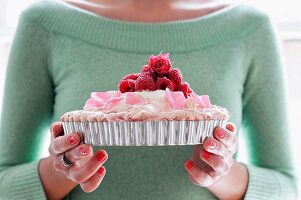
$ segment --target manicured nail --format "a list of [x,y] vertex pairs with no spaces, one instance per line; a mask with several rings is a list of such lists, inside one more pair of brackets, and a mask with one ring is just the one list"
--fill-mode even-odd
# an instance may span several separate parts
[[220,138],[224,138],[225,137],[225,133],[223,129],[222,128],[218,128],[216,135]]
[[212,154],[206,151],[204,151],[201,153],[201,157],[205,159],[206,160],[208,160],[212,158]]
[[98,152],[96,156],[96,160],[99,162],[103,162],[106,158],[106,154],[102,151],[101,151],[99,152]]
[[234,126],[231,124],[227,124],[226,127],[229,131],[234,132]]
[[79,151],[81,155],[85,156],[86,154],[87,156],[87,153],[84,147],[80,147]]
[[97,172],[100,176],[101,175],[104,173],[105,169],[104,167],[100,167]]
[[208,148],[212,150],[214,150],[216,147],[216,143],[214,141],[210,141],[208,145]]
[[77,144],[76,143],[76,139],[72,136],[71,135],[68,139],[68,143],[71,145]]
[[193,165],[191,161],[186,161],[185,163],[185,167],[187,170],[191,170],[193,167]]
[[56,133],[61,132],[62,129],[61,128],[59,125],[60,124],[55,124],[52,129],[52,132]]

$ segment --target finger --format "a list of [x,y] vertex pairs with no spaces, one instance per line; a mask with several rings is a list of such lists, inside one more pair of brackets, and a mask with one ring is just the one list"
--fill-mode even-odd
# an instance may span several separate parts
[[221,175],[224,175],[228,173],[230,169],[231,164],[232,165],[231,161],[227,161],[223,159],[219,156],[212,154],[204,150],[200,155],[200,158],[209,165],[211,166],[214,171]]
[[220,127],[216,127],[213,134],[214,138],[223,143],[226,147],[231,153],[235,152],[237,148],[237,139],[236,135],[231,132],[228,130]]
[[[203,144],[203,148],[207,151],[211,153],[222,157],[227,159],[232,156],[231,155],[231,154],[225,145],[219,141],[213,138],[206,138]],[[202,149],[201,151],[203,151]]]
[[99,186],[103,179],[105,175],[106,171],[106,170],[103,166],[99,168],[96,173],[92,176],[86,181],[80,184],[81,188],[86,192],[89,193],[93,191]]
[[188,173],[188,177],[191,182],[195,185],[198,186],[200,186],[200,184],[194,179],[190,173]]
[[55,122],[51,124],[50,128],[51,136],[51,140],[52,140],[57,137],[63,135],[64,135],[62,124],[61,122]]
[[79,134],[75,133],[71,133],[73,134],[63,135],[65,136],[60,136],[54,139],[51,143],[49,147],[49,153],[52,155],[57,155],[67,151],[72,148],[73,148],[79,144],[80,142],[80,138]]
[[203,171],[196,165],[191,160],[187,160],[185,163],[185,168],[189,174],[190,174],[192,179],[194,180],[193,182],[198,184],[199,186],[206,187],[212,184],[214,180],[213,179],[209,174]]
[[[53,166],[55,170],[60,171],[66,173],[68,172],[69,168],[69,167],[64,166],[61,161],[64,154],[60,154],[57,156],[53,156],[54,160],[53,162]],[[80,167],[86,163],[91,159],[91,155],[87,155],[86,157],[82,157],[81,159],[76,162],[74,162],[74,165],[78,166],[79,167]],[[73,161],[69,160],[69,158],[65,155],[69,161],[73,163]],[[93,152],[92,153],[93,155]]]
[[61,160],[63,156],[63,154],[61,154],[57,156],[54,156],[53,166],[55,170],[63,172],[66,171],[67,168],[61,163]]
[[103,164],[108,158],[108,157],[107,153],[103,150],[98,150],[94,155],[86,164],[80,167],[76,166],[76,165],[69,168],[69,171],[67,175],[68,178],[75,181],[76,182],[80,183],[84,182],[97,172],[97,171]]
[[84,158],[91,156],[93,154],[93,150],[91,146],[87,144],[81,144],[77,146],[76,147],[69,150],[65,152],[65,156],[66,156],[68,160],[74,163]]

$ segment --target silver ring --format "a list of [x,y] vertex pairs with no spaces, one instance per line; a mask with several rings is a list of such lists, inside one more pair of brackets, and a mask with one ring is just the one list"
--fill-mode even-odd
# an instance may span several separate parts
[[61,160],[60,160],[63,166],[65,167],[69,167],[73,165],[74,163],[69,160],[68,159],[65,155],[65,152],[61,158]]

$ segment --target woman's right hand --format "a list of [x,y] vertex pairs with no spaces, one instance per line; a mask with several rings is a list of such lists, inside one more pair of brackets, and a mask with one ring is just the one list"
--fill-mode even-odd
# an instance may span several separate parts
[[[53,167],[58,171],[62,172],[67,178],[76,183],[80,185],[82,189],[86,192],[92,192],[99,186],[105,175],[106,169],[102,166],[108,158],[108,154],[103,150],[99,150],[94,153],[92,147],[86,144],[81,144],[81,140],[79,134],[75,133],[64,135],[62,126],[61,122],[55,122],[50,126],[51,134],[51,143],[49,147],[49,152],[53,160]],[[73,163],[71,166],[67,167],[62,164],[61,160],[64,154],[67,159]]]

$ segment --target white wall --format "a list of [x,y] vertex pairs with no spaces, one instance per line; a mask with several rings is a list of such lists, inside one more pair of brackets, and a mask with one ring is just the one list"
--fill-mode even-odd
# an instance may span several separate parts
[[[296,168],[298,169],[296,171],[300,180],[301,176],[301,158],[300,154],[301,150],[301,132],[300,128],[301,114],[301,40],[290,40],[292,41],[287,41],[283,43],[283,51],[285,57],[286,71],[286,76],[288,85],[289,105],[289,113],[292,135],[291,139],[293,147],[293,154]],[[301,199],[301,183],[299,180],[298,185],[299,191],[299,199]]]

